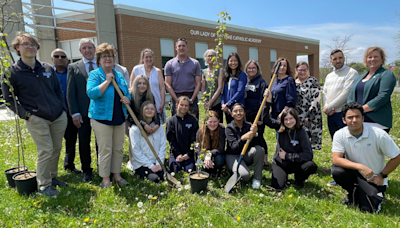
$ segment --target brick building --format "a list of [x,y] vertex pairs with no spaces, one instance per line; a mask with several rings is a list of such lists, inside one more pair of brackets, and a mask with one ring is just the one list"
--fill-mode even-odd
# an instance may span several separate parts
[[[155,66],[161,68],[171,58],[175,56],[174,45],[177,38],[182,37],[188,39],[189,56],[198,59],[204,67],[203,55],[205,50],[215,47],[216,22],[179,15],[124,5],[116,4],[114,8],[119,57],[119,63],[127,67],[129,71],[139,62],[141,49],[148,48],[153,49],[155,56]],[[254,59],[259,61],[265,79],[269,82],[271,67],[278,57],[287,57],[294,67],[296,61],[296,57],[300,55],[307,55],[310,66],[310,74],[318,78],[319,74],[319,40],[289,35],[257,29],[228,24],[226,32],[230,35],[223,48],[225,60],[230,52],[238,52],[244,65],[249,59]],[[86,37],[91,38],[97,43],[96,33],[62,30],[56,30],[56,38],[59,46],[69,52],[73,60],[81,58],[78,48],[79,39]],[[96,30],[96,25],[86,23],[57,20],[58,26],[92,30]],[[63,17],[71,17],[86,20],[94,20],[94,15],[75,13],[59,15]]]

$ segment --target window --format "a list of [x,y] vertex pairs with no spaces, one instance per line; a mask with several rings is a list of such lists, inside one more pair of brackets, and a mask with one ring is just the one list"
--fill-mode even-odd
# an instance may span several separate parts
[[234,52],[237,53],[237,47],[232,45],[223,45],[223,57],[224,63],[223,61],[224,66],[226,65],[226,61],[229,55],[229,54]]
[[175,56],[174,49],[174,41],[171,39],[167,39],[161,38],[160,41],[161,50],[162,66],[162,72],[165,78],[164,71],[164,67],[167,62]]
[[258,48],[252,47],[250,47],[249,50],[249,58],[250,60],[254,60],[258,61]]
[[203,57],[204,57],[204,53],[208,50],[208,43],[195,42],[195,51],[196,59],[198,60],[202,70],[206,68]]
[[277,51],[273,49],[272,50],[271,48],[270,53],[271,69],[273,69],[273,65],[274,65],[277,59]]

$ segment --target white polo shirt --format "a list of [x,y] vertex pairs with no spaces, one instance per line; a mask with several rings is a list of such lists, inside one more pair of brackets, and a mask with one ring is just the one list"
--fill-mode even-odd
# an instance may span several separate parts
[[[400,151],[398,147],[388,134],[383,130],[377,127],[363,124],[363,134],[358,139],[350,133],[347,126],[337,131],[334,135],[333,139],[332,152],[337,152],[344,153],[346,158],[351,161],[362,164],[370,168],[373,172],[374,176],[379,175],[386,165],[385,160],[385,156],[391,159],[397,157],[400,153]],[[388,185],[388,181],[386,177],[384,180],[384,185]]]

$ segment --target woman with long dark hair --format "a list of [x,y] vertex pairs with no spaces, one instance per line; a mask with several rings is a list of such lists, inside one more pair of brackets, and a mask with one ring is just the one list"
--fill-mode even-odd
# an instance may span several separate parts
[[205,155],[204,163],[204,167],[205,171],[209,173],[218,175],[225,164],[225,146],[226,142],[225,133],[225,128],[220,122],[220,118],[217,112],[210,110],[206,119],[206,124],[201,127],[197,132],[196,137],[196,141],[198,144],[197,151],[198,149],[198,154],[202,154]]
[[296,103],[296,87],[289,61],[285,58],[279,57],[275,63],[273,68],[271,72],[273,74],[277,66],[278,62],[282,62],[276,79],[273,83],[271,87],[272,99],[272,107],[271,116],[275,119],[280,120],[281,115],[282,111],[287,109],[291,107],[295,107]]
[[225,112],[226,122],[230,123],[233,119],[231,111],[232,107],[235,103],[239,103],[245,106],[245,87],[247,83],[247,77],[245,73],[242,69],[242,64],[240,58],[237,53],[230,53],[228,57],[226,67],[225,66],[224,88],[221,99],[221,111]]
[[277,136],[277,145],[273,160],[272,169],[272,187],[276,189],[284,189],[288,179],[288,174],[295,173],[295,184],[296,188],[300,189],[304,187],[304,182],[310,175],[315,173],[318,167],[313,160],[313,153],[307,132],[303,128],[297,112],[294,108],[289,108],[283,111],[282,110],[281,121],[271,118],[269,114],[269,110],[272,104],[272,99],[270,91],[266,89],[265,95],[268,96],[266,106],[266,110],[264,113],[263,122],[269,127],[278,131]]

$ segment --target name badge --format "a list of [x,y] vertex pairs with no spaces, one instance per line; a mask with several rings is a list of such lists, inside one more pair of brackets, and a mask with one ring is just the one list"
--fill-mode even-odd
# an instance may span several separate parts
[[294,146],[295,146],[300,143],[299,142],[298,140],[291,140],[290,143]]
[[50,72],[47,72],[43,73],[43,77],[44,76],[48,78],[52,75],[51,74]]
[[192,124],[187,124],[185,125],[189,130],[192,126]]
[[247,84],[246,87],[246,91],[249,91],[256,92],[256,88],[255,85],[251,85]]

